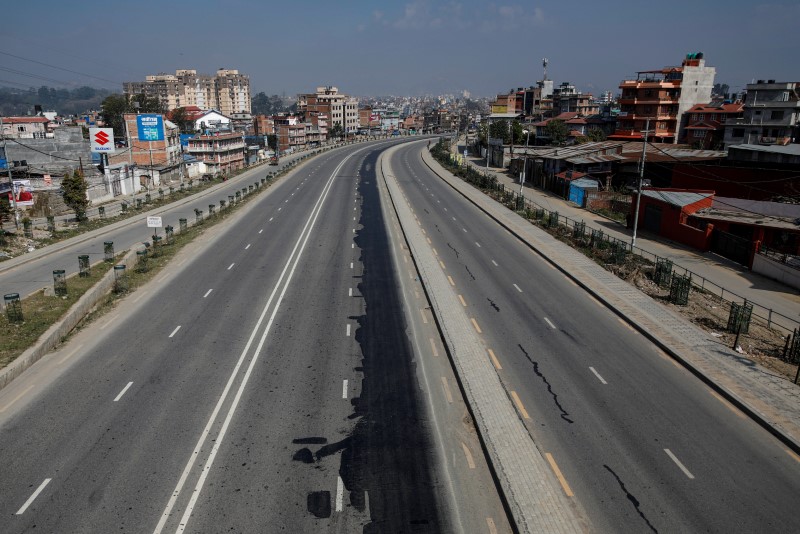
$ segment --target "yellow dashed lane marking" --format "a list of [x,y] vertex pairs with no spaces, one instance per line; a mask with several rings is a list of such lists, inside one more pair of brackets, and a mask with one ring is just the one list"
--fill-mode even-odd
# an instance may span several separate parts
[[502,367],[498,359],[494,353],[491,349],[487,349],[489,355],[491,360],[492,360],[493,364],[497,370],[501,370],[503,368]]
[[482,334],[482,331],[479,326],[477,322],[474,318],[472,318],[470,319],[477,333]]
[[462,306],[466,307],[467,305],[462,295],[459,294],[458,297],[462,305]]
[[523,418],[529,420],[530,417],[517,393],[515,391],[511,391],[510,394],[519,411]]
[[560,470],[553,457],[550,453],[544,453],[551,467],[559,481],[565,493],[569,497],[573,497],[574,495],[571,489],[563,475]]

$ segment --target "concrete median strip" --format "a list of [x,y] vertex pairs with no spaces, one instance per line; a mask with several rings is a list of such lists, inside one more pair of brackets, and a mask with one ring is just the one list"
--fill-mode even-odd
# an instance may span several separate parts
[[598,265],[591,259],[576,251],[447,171],[423,149],[422,159],[424,163],[447,184],[564,274],[587,291],[588,295],[612,311],[716,391],[788,446],[796,453],[800,452],[800,388],[790,382],[743,361],[738,354],[714,340],[698,327]]
[[387,160],[394,150],[389,149],[382,157],[378,170],[383,176],[428,297],[436,314],[438,323],[478,429],[518,530],[522,532],[578,532],[589,530],[585,520],[580,518],[576,504],[564,494],[548,463],[532,439],[501,383],[493,365],[482,346],[481,340],[419,228],[397,184]]

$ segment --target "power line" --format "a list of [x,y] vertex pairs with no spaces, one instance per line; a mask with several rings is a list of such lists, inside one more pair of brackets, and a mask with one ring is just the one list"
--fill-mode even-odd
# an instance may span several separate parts
[[55,79],[38,75],[27,73],[23,71],[12,69],[5,67],[0,67],[0,70],[15,74],[24,76],[38,79],[51,82],[66,85],[71,85],[70,83]]
[[1,54],[18,59],[63,71],[78,75],[103,81],[117,85],[121,85],[121,82],[104,78],[81,72],[53,65],[35,60],[12,54],[4,51],[0,51],[0,55]]

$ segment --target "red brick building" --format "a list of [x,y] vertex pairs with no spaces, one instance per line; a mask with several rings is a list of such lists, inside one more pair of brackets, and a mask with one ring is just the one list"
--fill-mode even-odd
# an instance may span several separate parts
[[719,150],[723,146],[725,125],[726,121],[739,119],[743,117],[744,103],[739,102],[735,103],[722,103],[698,104],[687,110],[687,124],[681,132],[680,142],[690,144],[693,148]]

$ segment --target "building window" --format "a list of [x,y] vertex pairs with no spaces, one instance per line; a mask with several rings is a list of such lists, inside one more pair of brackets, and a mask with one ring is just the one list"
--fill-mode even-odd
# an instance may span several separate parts
[[784,117],[784,111],[780,110],[776,110],[778,111],[772,111],[771,114],[770,119],[773,120],[782,120]]
[[761,115],[761,110],[755,110],[754,113],[756,115]]
[[744,129],[742,128],[734,128],[732,131],[732,137],[735,138],[743,138],[744,136]]
[[703,121],[705,119],[705,115],[703,114],[699,114],[697,115],[698,119],[698,120]]
[[693,133],[693,137],[697,138],[701,138],[705,137],[705,132],[702,130],[694,130]]
[[787,91],[785,92],[783,92],[781,96],[780,101],[788,101],[789,99],[789,92]]

